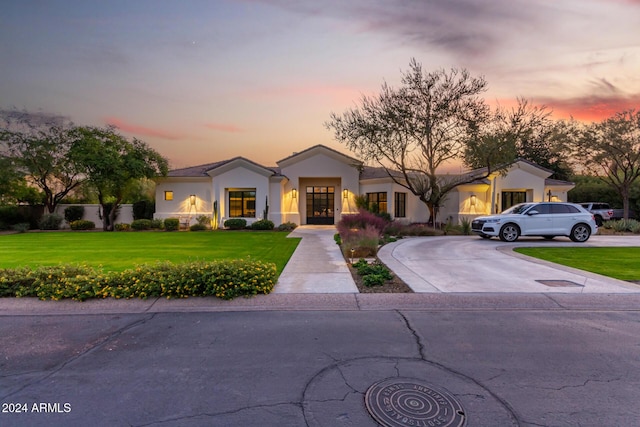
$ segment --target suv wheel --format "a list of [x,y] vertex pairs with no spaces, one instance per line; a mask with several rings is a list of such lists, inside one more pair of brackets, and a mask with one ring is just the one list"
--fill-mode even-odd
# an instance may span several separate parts
[[514,224],[510,223],[504,225],[500,230],[499,236],[500,240],[507,242],[513,242],[517,240],[520,234],[520,230],[518,226]]
[[576,225],[572,228],[570,236],[569,236],[572,241],[577,242],[584,242],[588,240],[591,234],[591,230],[589,226],[585,224],[581,223]]

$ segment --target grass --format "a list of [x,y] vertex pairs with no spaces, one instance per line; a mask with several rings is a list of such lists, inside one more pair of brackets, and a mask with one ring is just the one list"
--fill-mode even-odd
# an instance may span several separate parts
[[530,256],[575,268],[627,281],[640,281],[640,247],[567,247],[559,248],[540,247],[538,248],[518,248],[514,251]]
[[248,258],[275,263],[280,274],[301,239],[286,238],[288,233],[282,232],[238,231],[221,231],[219,232],[57,232],[31,233],[0,235],[0,268],[31,267],[47,265],[72,264],[85,264],[96,267],[100,267],[105,271],[122,271],[140,264],[162,261],[170,261],[176,263],[201,260],[215,260]]

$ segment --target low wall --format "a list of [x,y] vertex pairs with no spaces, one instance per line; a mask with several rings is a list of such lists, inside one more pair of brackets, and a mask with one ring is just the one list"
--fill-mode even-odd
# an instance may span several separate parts
[[[102,228],[103,221],[100,215],[100,204],[59,204],[54,212],[64,218],[64,212],[67,207],[72,206],[84,206],[84,214],[82,219],[92,221],[96,224],[96,228]],[[115,223],[131,223],[133,220],[133,211],[132,204],[122,204],[119,208]],[[60,228],[69,228],[68,222],[63,221]]]

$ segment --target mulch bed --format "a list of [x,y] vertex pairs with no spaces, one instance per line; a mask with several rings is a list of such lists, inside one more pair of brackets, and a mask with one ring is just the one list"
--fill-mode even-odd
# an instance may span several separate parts
[[358,275],[357,270],[350,265],[347,260],[347,264],[358,289],[360,293],[413,293],[412,289],[394,274],[393,279],[379,286],[368,287],[364,285],[361,276]]

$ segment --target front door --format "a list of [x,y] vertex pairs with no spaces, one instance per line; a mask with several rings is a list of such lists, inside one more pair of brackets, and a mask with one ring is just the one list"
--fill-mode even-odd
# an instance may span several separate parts
[[307,224],[334,225],[334,199],[335,187],[315,186],[308,186],[306,189],[306,198]]

